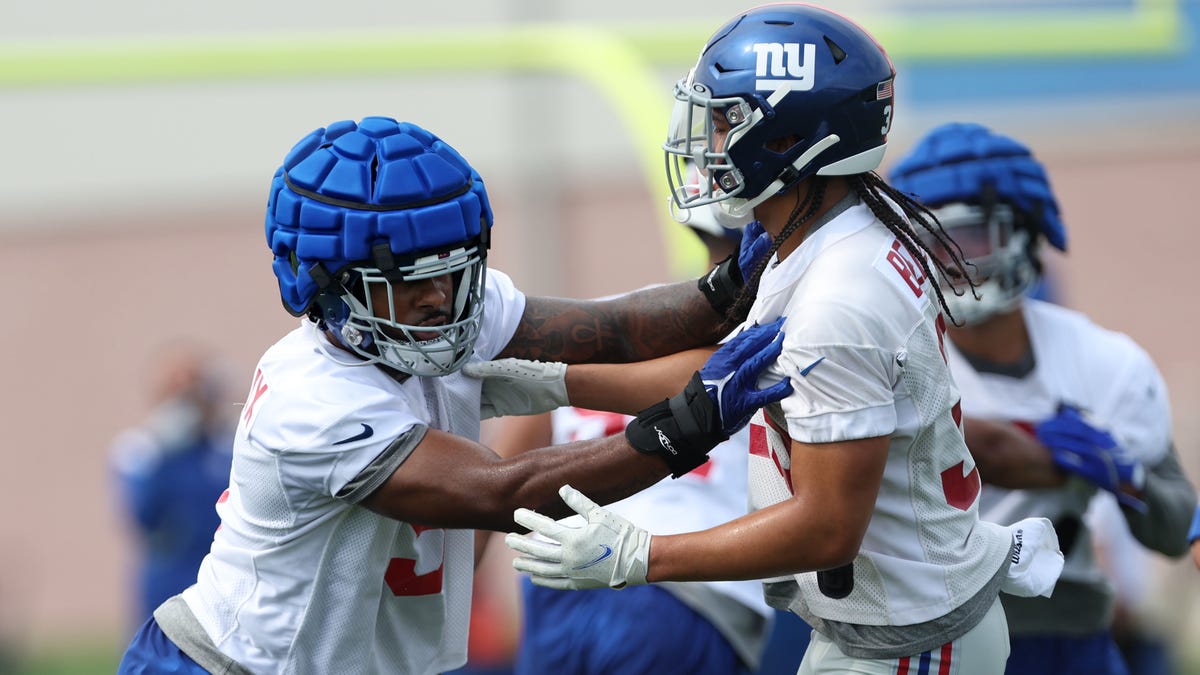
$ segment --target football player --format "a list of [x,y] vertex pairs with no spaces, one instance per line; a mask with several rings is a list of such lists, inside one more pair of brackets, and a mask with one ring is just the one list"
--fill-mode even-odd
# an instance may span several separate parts
[[[235,435],[230,483],[216,505],[221,522],[194,585],[160,605],[128,647],[119,672],[248,673],[441,673],[465,665],[474,559],[474,528],[514,530],[513,509],[521,505],[569,514],[555,492],[564,482],[576,482],[609,500],[626,496],[670,474],[680,476],[706,461],[708,451],[738,429],[754,408],[791,391],[785,379],[758,390],[758,373],[779,352],[778,324],[743,331],[720,349],[687,349],[715,342],[723,316],[713,306],[725,302],[693,282],[649,289],[603,302],[525,297],[502,272],[486,268],[493,216],[481,177],[456,150],[427,130],[386,117],[370,117],[319,128],[296,143],[271,181],[264,228],[284,306],[301,324],[267,350],[257,365]],[[562,361],[630,361],[667,355],[646,367],[647,377],[624,395],[651,408],[630,423],[631,433],[535,451],[504,460],[479,443],[481,382],[462,374],[464,364],[505,356]],[[742,284],[736,266],[717,271],[727,289]]]
[[[773,240],[767,256],[750,276],[731,312],[747,309],[747,324],[784,321],[784,351],[767,373],[792,380],[794,393],[756,413],[750,425],[749,487],[753,513],[699,532],[653,536],[635,524],[601,507],[570,485],[561,494],[586,522],[580,526],[523,509],[516,520],[551,541],[510,534],[505,543],[522,554],[513,564],[542,586],[573,589],[671,581],[762,579],[768,603],[798,613],[814,628],[799,673],[959,672],[985,675],[1003,672],[1009,638],[998,593],[1049,594],[1062,561],[1049,521],[1031,518],[1009,529],[978,519],[979,478],[960,429],[959,398],[943,352],[946,304],[931,278],[961,262],[930,258],[923,234],[950,245],[924,209],[873,173],[884,156],[893,115],[895,69],[884,50],[864,29],[842,15],[808,4],[779,3],[741,12],[710,37],[692,71],[675,86],[676,107],[665,149],[674,197],[681,209],[716,204],[734,216],[752,214]],[[566,372],[568,400],[622,383],[627,367],[571,365]],[[694,162],[708,177],[699,191],[687,188],[686,163]],[[604,564],[591,564],[598,551],[612,550]]]
[[[942,278],[943,292],[951,309],[966,325],[950,327],[946,353],[962,395],[967,440],[986,485],[981,498],[981,516],[1005,525],[1036,514],[1052,519],[1067,561],[1052,597],[1002,597],[1013,644],[1007,672],[1015,674],[1118,674],[1127,672],[1109,630],[1113,614],[1114,592],[1097,565],[1084,515],[1098,489],[1116,496],[1132,534],[1148,548],[1170,556],[1182,556],[1189,519],[1196,504],[1195,491],[1183,473],[1173,444],[1168,394],[1157,368],[1147,353],[1126,335],[1099,326],[1081,313],[1025,296],[1042,274],[1042,243],[1065,252],[1067,235],[1046,172],[1023,143],[977,124],[949,123],[930,130],[890,172],[891,183],[930,206],[966,258],[967,270],[981,280],[975,295],[960,286],[961,273]],[[935,255],[946,255],[945,249],[934,245]]]

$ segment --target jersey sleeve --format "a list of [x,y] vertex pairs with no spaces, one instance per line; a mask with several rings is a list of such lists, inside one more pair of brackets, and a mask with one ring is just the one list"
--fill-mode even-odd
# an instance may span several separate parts
[[398,405],[395,394],[357,379],[383,376],[377,369],[359,369],[349,378],[279,388],[259,402],[261,409],[256,415],[252,426],[245,430],[247,441],[269,458],[275,478],[299,494],[307,493],[330,497],[347,496],[346,488],[380,457],[399,450],[411,451],[411,445],[397,442],[425,424],[410,411]]
[[776,363],[792,381],[795,392],[781,403],[787,420],[789,433],[794,440],[807,443],[821,443],[861,439],[887,435],[895,431],[897,422],[893,391],[894,371],[892,350],[879,345],[894,344],[899,339],[882,335],[884,324],[863,316],[860,311],[844,304],[829,302],[818,304],[806,304],[789,315],[785,322],[784,351]]

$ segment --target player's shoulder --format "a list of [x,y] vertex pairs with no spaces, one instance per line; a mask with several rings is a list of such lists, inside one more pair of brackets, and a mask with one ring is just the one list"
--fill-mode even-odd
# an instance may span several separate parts
[[364,422],[374,433],[383,419],[389,428],[377,431],[394,434],[393,422],[403,418],[404,397],[399,395],[399,385],[377,366],[363,361],[328,344],[320,344],[323,339],[310,325],[293,332],[268,349],[257,365],[242,413],[242,431],[265,447],[301,451],[325,446],[330,437],[351,437],[364,431]]
[[1073,354],[1077,358],[1081,358],[1105,364],[1104,370],[1111,373],[1115,367],[1122,365],[1141,366],[1152,363],[1150,356],[1143,347],[1127,334],[1101,325],[1083,312],[1052,303],[1028,298],[1024,303],[1024,312],[1027,325],[1038,351],[1055,351]]
[[[855,335],[868,334],[890,341],[911,333],[915,326],[925,320],[929,304],[936,301],[931,281],[917,256],[884,227],[867,226],[857,229],[829,244],[814,261],[790,303],[789,315],[802,316],[804,324],[819,332],[849,339]],[[874,216],[862,206],[866,214],[857,214],[862,221],[874,222]]]

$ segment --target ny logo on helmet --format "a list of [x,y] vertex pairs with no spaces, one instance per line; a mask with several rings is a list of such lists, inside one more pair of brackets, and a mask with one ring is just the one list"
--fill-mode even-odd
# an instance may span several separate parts
[[[816,44],[782,43],[755,43],[752,47],[756,55],[756,89],[770,91],[786,88],[793,91],[810,91],[814,84]],[[803,47],[803,57],[801,57],[801,47]]]

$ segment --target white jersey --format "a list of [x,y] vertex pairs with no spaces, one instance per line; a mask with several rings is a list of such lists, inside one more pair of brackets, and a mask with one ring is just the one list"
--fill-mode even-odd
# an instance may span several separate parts
[[[1024,300],[1022,309],[1036,363],[1032,371],[1021,377],[977,372],[948,341],[951,369],[963,392],[964,413],[971,417],[1032,425],[1054,416],[1060,403],[1072,404],[1085,411],[1092,422],[1109,431],[1128,452],[1149,468],[1164,459],[1170,450],[1172,429],[1168,397],[1164,382],[1148,354],[1126,335],[1102,328],[1078,312],[1042,301]],[[1014,490],[987,485],[981,500],[982,518],[1007,525],[1034,514],[1057,522],[1065,518],[1082,519],[1097,488],[1083,477],[1071,476],[1063,488]],[[1067,554],[1060,580],[1104,584],[1104,576],[1095,561],[1087,530],[1082,530]]]
[[[605,507],[655,535],[666,535],[706,530],[747,514],[747,430],[743,430],[710,451],[708,461],[678,479],[666,478],[651,487]],[[706,617],[724,634],[748,663],[758,664],[773,613],[763,600],[761,585],[757,580],[657,584]],[[632,417],[620,414],[563,407],[552,412],[553,443],[560,444],[622,433]],[[763,619],[758,621],[739,620],[733,613],[745,614],[747,609]],[[582,517],[572,516],[572,525],[582,525]],[[729,600],[737,604],[730,608]]]
[[[812,445],[890,435],[890,446],[874,513],[852,566],[853,584],[848,594],[822,590],[815,571],[767,581],[773,604],[784,603],[802,616],[857,626],[907,626],[934,623],[962,607],[972,614],[945,630],[966,631],[994,603],[991,590],[1006,562],[1013,538],[1006,530],[978,520],[979,476],[962,436],[959,397],[942,351],[945,326],[936,297],[919,264],[865,206],[857,201],[818,228],[786,259],[770,266],[762,280],[748,321],[766,323],[785,315],[783,352],[767,377],[792,379],[794,394],[756,414],[751,424],[750,486],[752,507],[762,508],[791,498],[790,472],[807,470],[790,464],[791,440]],[[956,635],[925,635],[942,643]]]
[[[217,506],[222,521],[210,552],[201,565],[197,582],[182,597],[217,650],[255,673],[439,673],[465,665],[473,575],[473,530],[431,529],[383,517],[357,504],[391,475],[430,428],[479,439],[480,382],[457,373],[437,378],[409,377],[401,384],[375,365],[360,366],[356,358],[329,345],[313,324],[307,322],[270,348],[260,360],[237,432],[230,487]],[[492,359],[510,341],[526,301],[503,273],[488,271],[484,322],[472,359]]]

